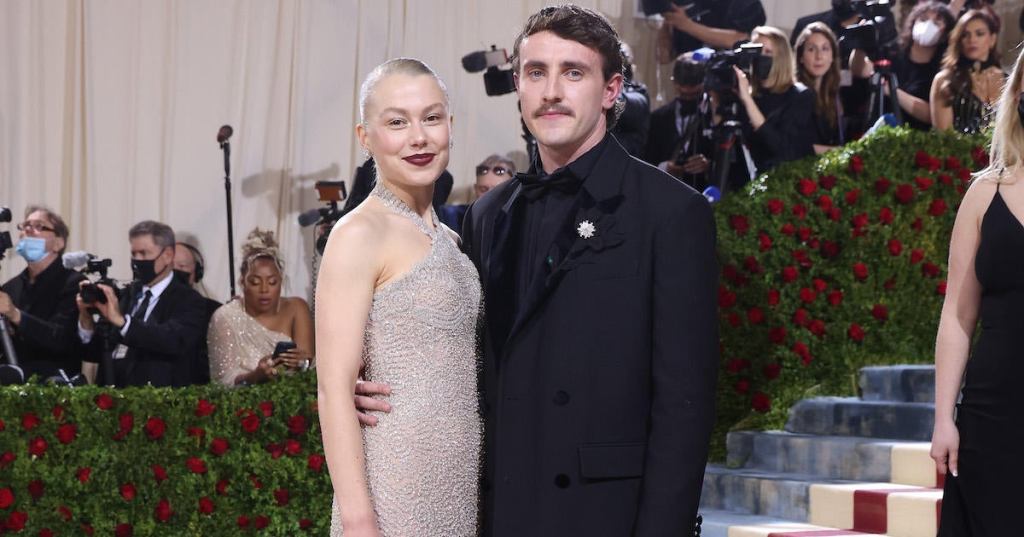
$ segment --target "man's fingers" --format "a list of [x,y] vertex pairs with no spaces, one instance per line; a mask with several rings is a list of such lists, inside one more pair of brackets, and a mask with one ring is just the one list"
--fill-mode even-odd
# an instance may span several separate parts
[[360,395],[356,395],[354,398],[356,408],[361,411],[373,411],[390,412],[392,406],[386,401],[371,397]]
[[360,381],[356,383],[355,389],[355,393],[359,395],[390,395],[391,392],[389,384],[367,381]]

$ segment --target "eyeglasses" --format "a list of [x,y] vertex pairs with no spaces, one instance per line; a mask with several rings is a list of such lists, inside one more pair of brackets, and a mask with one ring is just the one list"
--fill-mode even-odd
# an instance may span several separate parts
[[41,221],[27,221],[17,224],[16,228],[20,231],[27,231],[31,230],[37,233],[40,233],[46,231],[51,232],[55,232],[55,229],[47,226]]
[[507,168],[500,166],[489,167],[485,165],[481,165],[476,167],[476,175],[479,176],[488,174],[489,172],[493,172],[497,176],[511,175],[511,171]]

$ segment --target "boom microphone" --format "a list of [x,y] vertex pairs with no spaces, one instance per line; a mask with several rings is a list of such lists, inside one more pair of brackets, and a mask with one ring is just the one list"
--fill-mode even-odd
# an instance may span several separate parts
[[62,255],[62,263],[65,268],[71,270],[80,270],[86,267],[91,259],[95,259],[95,256],[85,251],[75,251],[73,252],[69,252]]
[[233,134],[233,128],[229,125],[223,125],[219,130],[217,136],[217,142],[221,144],[225,143]]

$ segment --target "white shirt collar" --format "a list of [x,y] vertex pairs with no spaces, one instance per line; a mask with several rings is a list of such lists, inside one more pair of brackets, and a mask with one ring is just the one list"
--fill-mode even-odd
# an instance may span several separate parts
[[164,278],[152,286],[143,286],[141,293],[145,294],[146,290],[150,292],[152,296],[151,300],[155,301],[170,284],[173,278],[173,271],[170,271]]

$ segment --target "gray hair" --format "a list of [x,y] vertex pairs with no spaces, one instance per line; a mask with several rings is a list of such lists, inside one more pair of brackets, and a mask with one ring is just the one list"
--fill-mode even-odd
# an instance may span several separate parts
[[484,166],[491,168],[498,164],[504,165],[509,171],[511,176],[517,172],[515,163],[510,158],[497,154],[492,154],[482,161],[477,167]]
[[136,224],[129,229],[129,240],[144,235],[150,235],[154,243],[162,249],[169,247],[173,250],[176,243],[174,232],[170,226],[156,221],[146,220]]
[[361,85],[359,96],[359,103],[360,123],[366,125],[366,110],[367,104],[377,84],[385,77],[394,74],[401,74],[411,76],[428,75],[434,78],[443,93],[446,107],[449,107],[449,95],[446,85],[436,72],[423,62],[417,59],[403,57],[389,60],[378,66],[371,71]]

